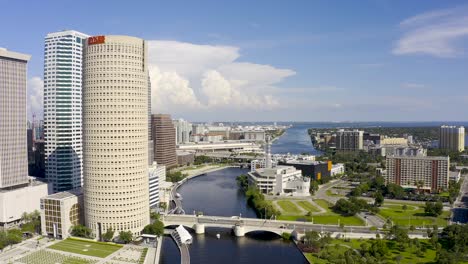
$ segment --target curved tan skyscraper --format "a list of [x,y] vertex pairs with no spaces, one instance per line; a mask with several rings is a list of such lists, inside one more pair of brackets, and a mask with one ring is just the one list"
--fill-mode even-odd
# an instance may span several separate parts
[[88,38],[84,51],[83,74],[83,170],[84,185],[85,217],[86,225],[94,231],[96,238],[100,239],[102,234],[110,228],[114,230],[116,235],[121,231],[130,231],[135,235],[139,235],[145,225],[149,224],[148,153],[148,85],[147,62],[147,48],[144,40],[138,38],[125,36],[96,36]]

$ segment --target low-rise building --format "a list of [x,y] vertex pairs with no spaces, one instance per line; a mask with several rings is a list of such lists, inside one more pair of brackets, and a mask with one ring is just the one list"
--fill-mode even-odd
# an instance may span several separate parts
[[41,220],[41,231],[42,235],[57,238],[64,239],[70,236],[70,233],[73,226],[84,224],[84,207],[83,194],[81,188],[71,190],[57,193],[44,197],[40,198]]
[[303,175],[315,180],[323,180],[331,177],[332,161],[319,161],[297,160],[279,160],[278,163],[279,165],[294,166],[297,170],[301,170]]
[[265,131],[261,130],[252,130],[250,131],[245,131],[244,134],[244,140],[249,141],[263,142],[266,140]]
[[177,153],[177,157],[178,165],[184,166],[188,166],[194,163],[195,159],[195,152],[191,151],[185,151],[177,150],[176,155]]
[[450,171],[449,174],[449,179],[450,181],[459,182],[459,181],[461,177],[461,171],[457,170],[458,171]]
[[333,164],[331,169],[330,172],[331,176],[339,175],[340,174],[344,174],[345,172],[345,168],[344,164],[340,163],[336,164]]
[[281,195],[304,196],[309,196],[310,178],[302,176],[302,172],[291,166],[277,166],[274,168],[262,168],[248,173],[249,179],[249,184],[256,186],[262,193],[269,194]]
[[204,152],[228,151],[254,152],[259,152],[261,149],[259,145],[253,142],[228,141],[224,141],[222,142],[215,142],[211,143],[207,142],[208,143],[202,142],[196,143],[182,144],[177,146],[178,151],[179,150],[187,151]]
[[397,138],[387,137],[389,138],[384,138],[380,140],[380,145],[384,146],[387,145],[404,145],[404,146],[408,144],[408,140],[405,138]]
[[44,196],[48,195],[48,184],[29,176],[29,184],[2,189],[0,189],[0,228],[6,229],[17,225],[20,223],[23,213],[30,213],[40,210],[40,198]]

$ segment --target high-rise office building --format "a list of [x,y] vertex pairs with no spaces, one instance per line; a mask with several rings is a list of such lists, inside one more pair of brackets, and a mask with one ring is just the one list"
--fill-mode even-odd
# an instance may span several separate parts
[[46,175],[52,191],[57,192],[73,189],[82,186],[82,70],[83,48],[87,35],[76,31],[68,30],[47,34],[45,39],[44,56],[44,123]]
[[448,188],[449,178],[449,173],[450,161],[449,157],[419,156],[386,156],[386,165],[387,169],[386,180],[389,183],[394,183],[406,188],[418,188],[426,190],[435,191],[442,190]]
[[363,149],[363,136],[364,132],[358,130],[346,131],[342,129],[341,129],[336,132],[336,149],[342,151],[358,151]]
[[92,229],[98,239],[111,227],[117,234],[121,231],[130,231],[135,235],[139,235],[142,230],[149,222],[148,136],[148,89],[147,46],[146,42],[140,38],[108,35],[91,37],[87,39],[84,50],[83,73],[83,161],[85,224]]
[[47,195],[47,184],[37,181],[33,178],[28,176],[27,118],[27,64],[30,58],[29,55],[13,52],[0,48],[0,228],[9,228],[19,223],[24,212],[30,213],[36,210],[40,209],[40,197]]
[[173,120],[173,122],[176,132],[176,144],[181,144],[188,143],[190,140],[190,136],[192,133],[192,124],[189,122],[185,120],[181,119],[176,119],[178,120]]
[[171,116],[166,114],[152,114],[152,128],[154,147],[154,160],[159,164],[166,166],[166,168],[170,168],[177,165],[176,146],[176,133],[175,128],[172,122]]
[[445,125],[440,127],[439,146],[439,148],[444,149],[461,152],[462,151],[464,151],[465,147],[465,128],[462,126],[458,127],[454,126],[447,126]]
[[29,55],[8,51],[5,49],[0,49],[0,188],[5,188],[28,183],[28,163],[27,130],[26,97],[27,91],[27,62],[31,59]]

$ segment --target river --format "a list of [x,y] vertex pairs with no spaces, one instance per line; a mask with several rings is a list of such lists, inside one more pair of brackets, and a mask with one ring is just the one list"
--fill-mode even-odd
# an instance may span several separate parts
[[[194,239],[189,248],[192,263],[240,263],[245,264],[252,263],[307,263],[302,254],[292,242],[284,242],[281,238],[274,234],[259,232],[248,234],[244,237],[236,237],[232,235],[230,229],[216,228],[206,228],[206,233],[201,235],[191,232]],[[208,173],[202,176],[191,179],[181,186],[178,191],[183,198],[183,206],[186,214],[201,211],[206,215],[231,216],[256,217],[254,210],[247,206],[245,196],[237,187],[236,177],[248,170],[236,168],[229,168],[219,171]],[[171,238],[166,237],[163,243],[161,263],[167,264],[172,263],[180,263],[180,253]],[[219,240],[215,237],[218,233],[222,236]]]
[[[292,242],[285,242],[275,234],[260,232],[250,233],[243,237],[234,237],[229,229],[207,228],[205,234],[199,235],[192,232],[193,242],[189,247],[191,263],[201,263],[205,264],[216,263],[230,264],[239,263],[245,264],[270,263],[308,263],[300,252]],[[207,215],[256,217],[254,210],[247,205],[243,192],[239,190],[236,181],[237,176],[248,171],[244,169],[234,168],[229,168],[190,179],[177,190],[183,198],[182,204],[187,214],[200,211]],[[287,130],[283,136],[272,144],[272,153],[317,153],[312,146],[306,125],[298,125]],[[165,237],[163,242],[161,263],[165,264],[180,263],[180,254],[177,247],[170,237]],[[215,237],[218,233],[222,236],[219,240]]]

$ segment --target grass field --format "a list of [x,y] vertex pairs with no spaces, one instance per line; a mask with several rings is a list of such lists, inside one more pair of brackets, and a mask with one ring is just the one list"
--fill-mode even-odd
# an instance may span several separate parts
[[283,210],[283,214],[290,215],[296,215],[301,213],[301,211],[295,204],[290,201],[284,200],[279,200],[281,201],[277,201],[278,206]]
[[327,197],[328,196],[341,197],[345,197],[344,196],[340,194],[335,191],[330,190],[326,190]]
[[[424,264],[434,263],[436,253],[428,241],[420,240],[422,246],[426,248],[426,251],[423,256],[417,256],[415,253],[416,248],[413,247],[407,248],[403,251],[399,250],[393,241],[387,241],[387,246],[390,252],[385,257],[386,263],[396,263],[395,258],[400,255],[402,258],[400,263],[417,264]],[[344,252],[350,248],[359,250],[362,243],[366,243],[366,240],[353,239],[348,242],[342,240],[334,239],[327,249],[335,259],[341,258]],[[322,259],[318,258],[316,254],[310,253],[305,253],[306,256],[310,263],[332,263],[327,260]],[[341,246],[334,246],[338,244]]]
[[424,212],[424,205],[412,204],[410,203],[406,204],[408,208],[405,210],[401,209],[403,204],[389,203],[384,203],[380,210],[379,214],[383,219],[391,218],[394,224],[405,226],[432,226],[432,225],[445,226],[447,225],[447,219],[450,215],[450,211],[444,211],[441,216],[436,217],[426,216]]
[[57,250],[79,254],[84,255],[104,258],[118,250],[123,246],[119,245],[97,242],[83,240],[73,239],[67,239],[49,246],[49,248]]
[[346,225],[357,226],[361,226],[365,225],[364,221],[359,218],[355,216],[342,216],[331,211],[328,203],[324,200],[314,200],[315,203],[326,210],[326,213],[311,216],[297,215],[282,215],[277,218],[280,220],[299,221],[303,221],[312,222],[312,219],[314,224],[333,225],[338,225],[338,223]]
[[305,210],[309,212],[319,212],[319,210],[309,202],[307,201],[298,201],[297,204]]

